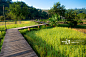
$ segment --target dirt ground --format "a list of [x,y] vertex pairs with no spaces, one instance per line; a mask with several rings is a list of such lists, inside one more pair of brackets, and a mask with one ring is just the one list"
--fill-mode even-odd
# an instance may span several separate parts
[[86,29],[74,28],[72,29],[82,32],[86,34]]
[[[75,30],[82,32],[86,34],[86,29],[76,28],[72,28]],[[85,24],[86,24],[86,22],[82,23]]]

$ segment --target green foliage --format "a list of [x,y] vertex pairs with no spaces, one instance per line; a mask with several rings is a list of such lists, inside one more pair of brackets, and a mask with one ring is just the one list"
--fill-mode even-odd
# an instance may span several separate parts
[[86,9],[68,9],[67,11],[66,9],[65,15],[66,19],[77,19],[77,20],[81,19],[85,19],[86,17]]
[[76,22],[81,25],[83,24],[83,21],[79,20]]
[[60,6],[62,5],[58,2],[53,5],[53,6],[49,11],[49,12],[51,15],[56,13],[57,14],[61,16],[64,16],[65,14],[65,6],[64,5]]
[[86,18],[86,14],[85,13],[81,13],[77,15],[79,18],[80,19],[85,19]]
[[85,49],[86,45],[61,45],[60,43],[60,39],[66,38],[67,39],[72,39],[70,38],[74,39],[78,38],[79,39],[83,37],[84,40],[86,38],[86,34],[73,30],[72,29],[59,27],[54,27],[56,28],[46,29],[42,29],[38,31],[34,31],[26,32],[26,29],[25,32],[23,30],[23,33],[26,33],[22,35],[24,35],[25,38],[37,53],[39,56],[39,57],[43,56],[44,57],[48,57],[46,56],[51,57],[55,57],[53,56],[58,57],[56,56],[63,57],[79,57],[77,56],[83,57],[81,56],[85,57],[86,56],[85,54],[86,52],[85,51],[86,47]]
[[9,16],[16,21],[18,20],[25,19],[26,15],[27,17],[28,11],[28,6],[25,4],[22,6],[21,2],[15,2],[12,4],[10,4],[8,10],[7,8],[8,12],[8,16]]
[[0,16],[0,21],[4,21],[4,16]]
[[75,14],[77,13],[74,13],[72,9],[71,10],[65,13],[65,18],[68,19],[75,19]]
[[77,21],[72,20],[74,21],[69,21],[69,23],[68,23],[70,27],[75,27],[77,25]]
[[0,30],[0,52],[1,50],[4,39],[4,36],[6,32],[4,31],[1,32]]
[[[8,3],[6,0],[6,2],[2,2],[1,0],[0,5],[0,16],[3,15],[3,4],[5,8],[6,7],[9,7],[9,4],[11,4],[11,2]],[[5,12],[6,14],[6,9]]]
[[11,2],[13,0],[0,0],[0,2]]
[[48,23],[52,26],[57,26],[59,24],[57,23],[60,19],[60,15],[56,14],[55,14],[50,18],[49,19],[50,23]]
[[[17,9],[18,7],[21,8],[17,5],[20,5],[22,9],[20,9],[24,12],[22,13],[25,14],[25,15],[20,14],[19,12],[21,12],[18,8],[16,11],[18,10],[18,12],[17,14],[19,14],[18,17],[19,15],[21,16],[15,19],[27,19],[25,20],[30,19],[40,19],[38,18],[43,19],[49,18],[48,17],[48,16],[47,12],[40,9],[37,9],[31,6],[26,6],[28,7],[28,13],[27,11],[25,5],[27,4],[23,2],[18,2],[17,4],[14,2],[10,3],[12,2],[9,2],[6,0],[6,2],[0,2],[0,15],[3,15],[3,6],[4,4],[6,11],[5,9],[6,19],[10,19],[9,20],[13,18],[14,19],[13,17],[11,18],[12,15],[8,13],[7,12],[11,11],[9,8],[9,4],[14,4],[15,3],[16,4],[14,8],[13,6],[13,10],[16,6]],[[26,15],[27,12],[28,14],[27,15],[29,15],[25,17],[27,18],[23,17]],[[8,8],[8,11],[7,10]]]

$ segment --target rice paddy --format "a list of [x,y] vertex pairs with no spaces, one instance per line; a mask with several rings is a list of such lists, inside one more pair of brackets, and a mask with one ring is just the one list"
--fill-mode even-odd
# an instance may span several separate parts
[[86,39],[86,34],[73,30],[74,29],[63,27],[65,28],[61,27],[57,27],[48,29],[46,28],[47,29],[43,29],[36,31],[32,31],[28,32],[27,33],[25,29],[23,32],[20,33],[24,33],[25,30],[25,33],[27,34],[23,34],[25,38],[32,47],[36,52],[39,56],[40,57],[86,57],[86,45],[61,45],[60,43],[60,39],[64,38],[71,39],[71,38],[74,39],[78,38],[79,39]]

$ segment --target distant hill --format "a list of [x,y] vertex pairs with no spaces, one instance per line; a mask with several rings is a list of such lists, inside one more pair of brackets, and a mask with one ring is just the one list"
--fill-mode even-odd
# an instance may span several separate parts
[[[4,7],[9,7],[9,4],[11,4],[11,2],[9,2],[9,1],[12,1],[10,0],[8,1],[8,0],[0,0],[0,15],[3,15],[3,5],[4,5]],[[6,2],[7,1],[7,2]]]
[[[72,10],[77,12],[77,14],[81,13],[85,13],[86,15],[86,9],[84,8],[80,9],[73,9]],[[47,14],[49,10],[41,10],[47,12]],[[67,9],[67,11],[70,11],[71,9]]]
[[41,10],[43,11],[48,13],[48,10]]
[[[86,15],[86,9],[84,8],[80,9],[73,9],[72,10],[77,12],[78,14],[81,13],[85,13]],[[67,9],[67,11],[70,11],[71,9]]]

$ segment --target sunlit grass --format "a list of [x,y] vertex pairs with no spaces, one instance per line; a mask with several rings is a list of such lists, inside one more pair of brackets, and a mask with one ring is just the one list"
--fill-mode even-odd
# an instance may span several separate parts
[[[20,21],[23,23],[19,24],[12,24],[6,25],[7,29],[9,29],[14,28],[27,26],[36,25],[37,23],[30,21]],[[0,26],[0,30],[5,30],[5,25],[1,25],[3,26]]]
[[[6,22],[7,25],[11,25],[16,23],[13,21],[10,21]],[[22,24],[28,23],[28,21],[21,21],[21,25]],[[0,22],[0,26],[5,25],[5,22]],[[20,21],[17,21],[17,24],[20,24]]]
[[27,33],[26,34],[24,34],[24,36],[29,43],[34,49],[40,57],[55,57],[53,56],[58,57],[68,57],[66,56],[71,57],[86,57],[86,50],[85,52],[86,48],[86,45],[61,45],[60,42],[60,38],[69,38],[67,39],[71,38],[75,39],[73,38],[81,38],[86,39],[86,34],[73,30],[65,27],[66,28],[60,27],[56,27],[54,28],[46,29],[42,29],[37,31],[33,31],[27,32],[26,31],[25,29],[23,32],[21,33],[24,33],[24,31]]

